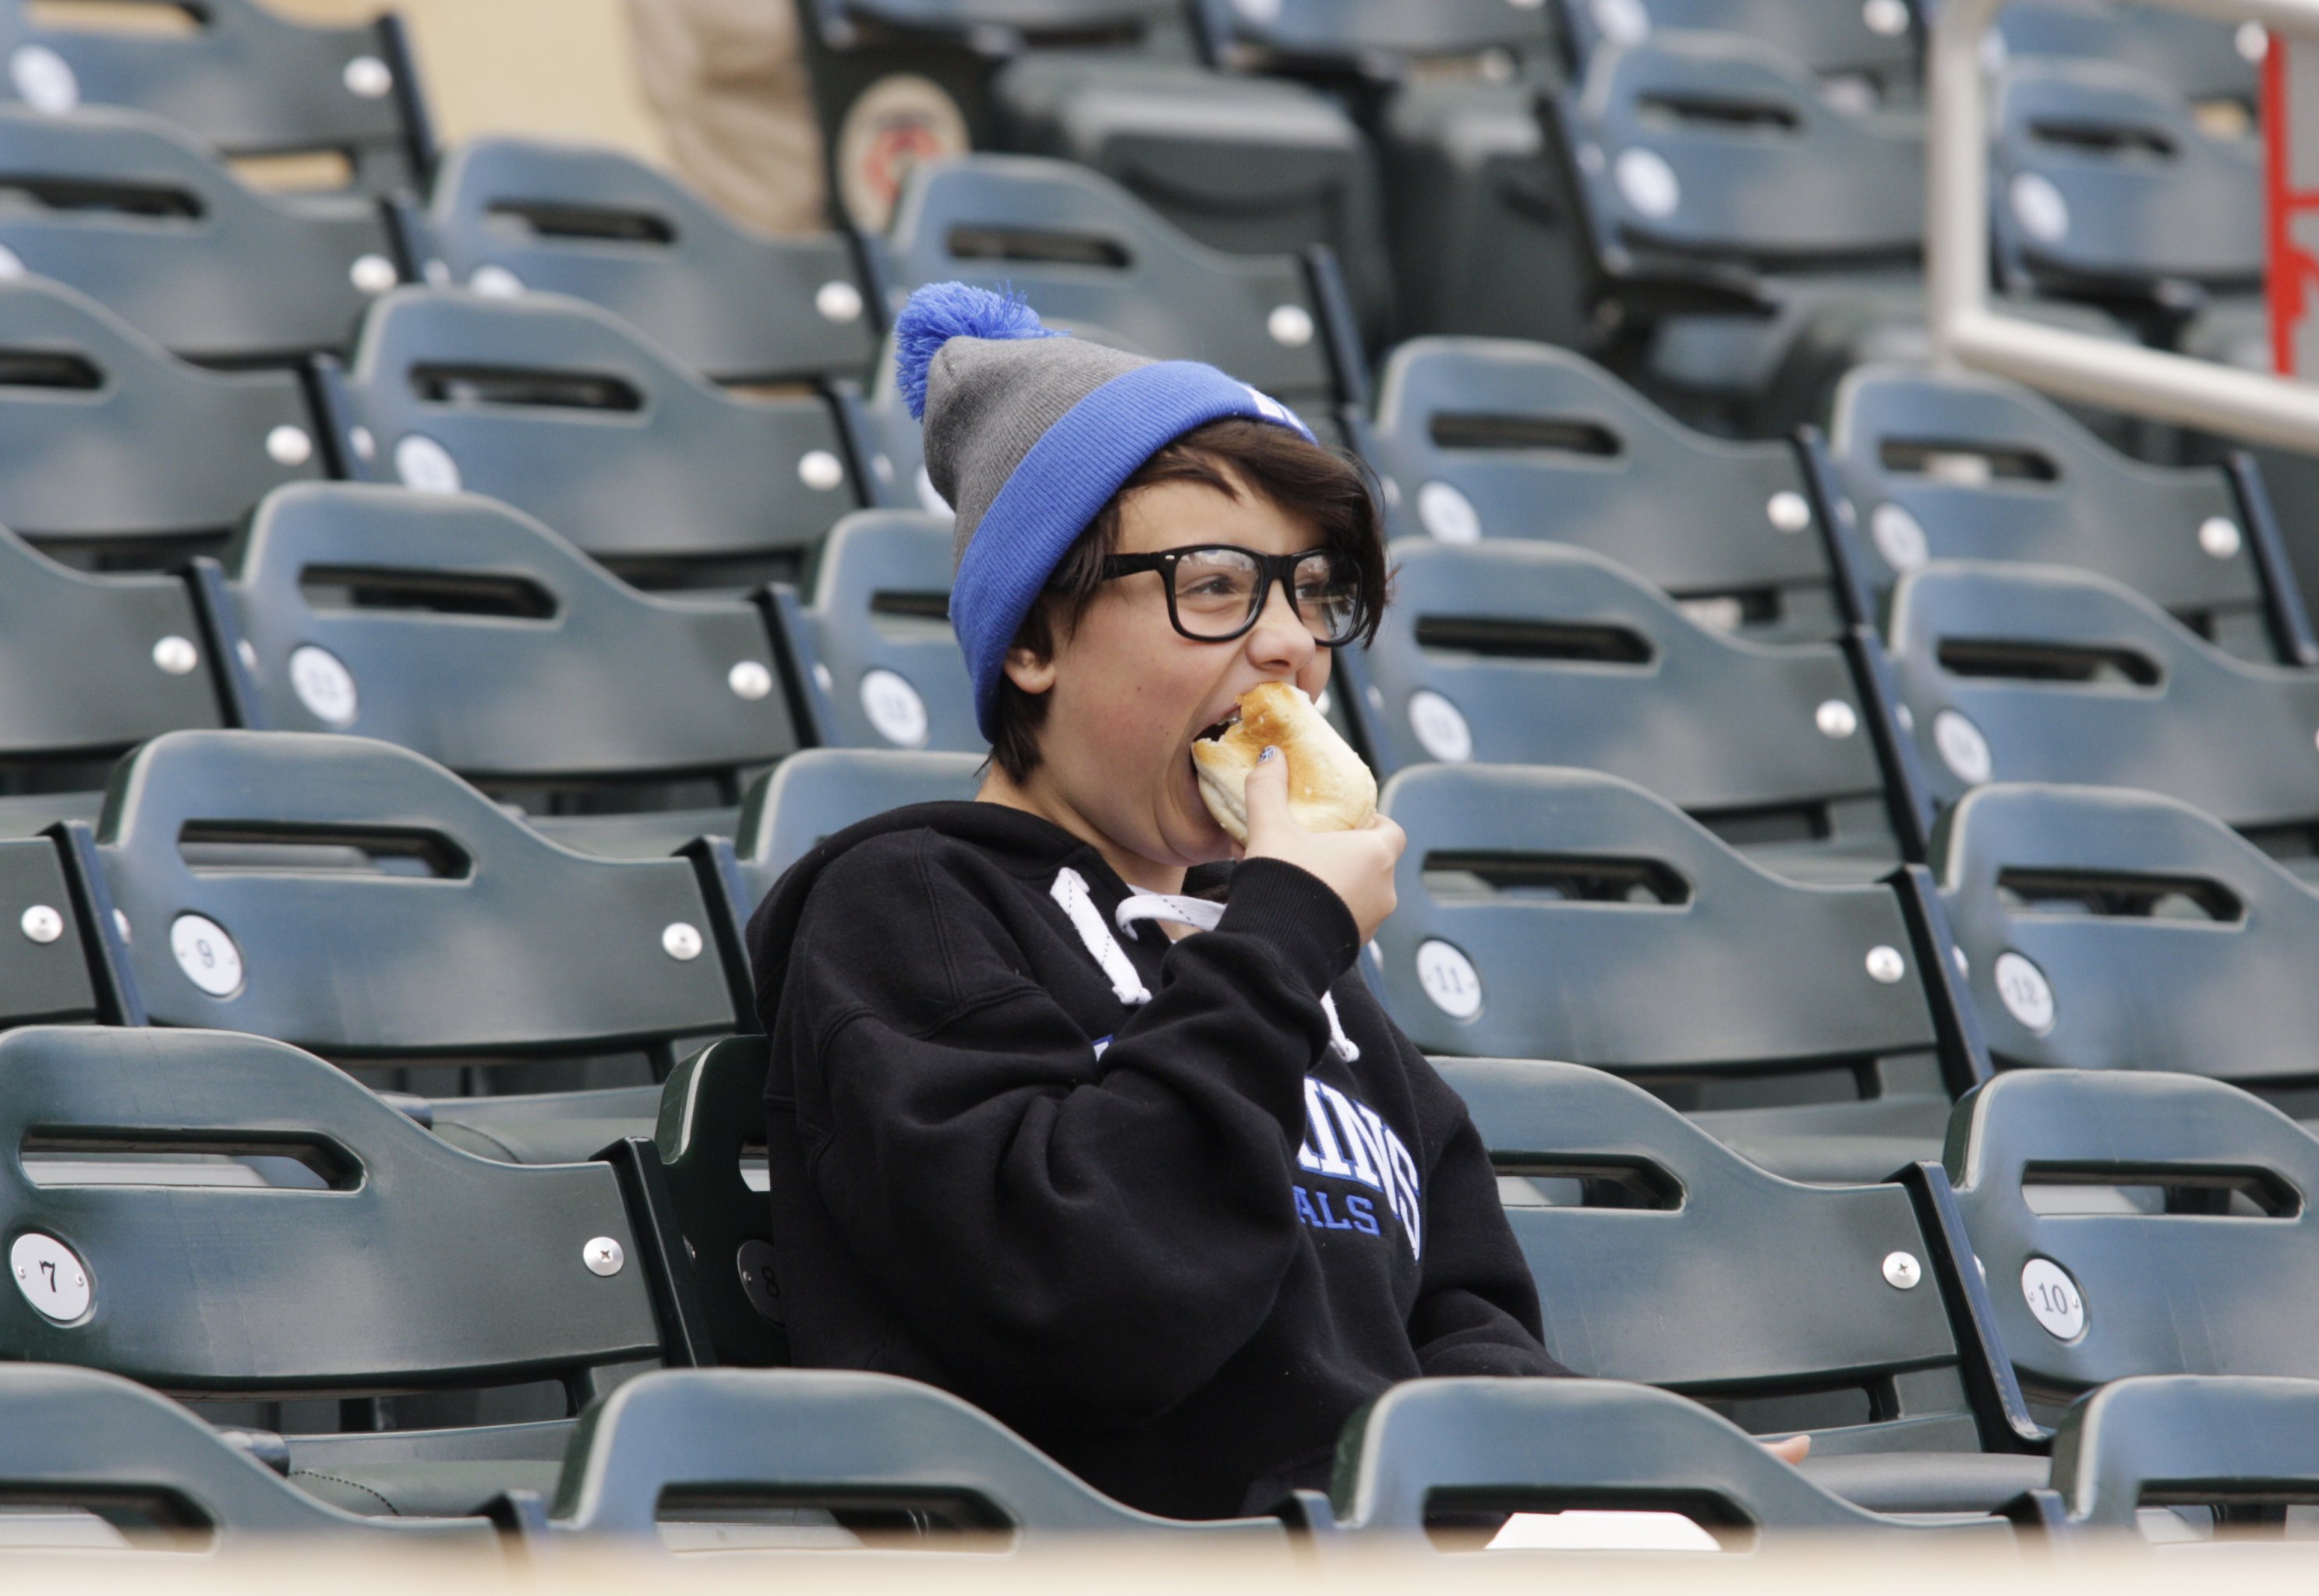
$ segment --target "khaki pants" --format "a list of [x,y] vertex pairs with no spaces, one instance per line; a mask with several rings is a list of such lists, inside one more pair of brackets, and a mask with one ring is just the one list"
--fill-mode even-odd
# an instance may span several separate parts
[[638,74],[646,99],[665,126],[672,156],[680,171],[712,201],[745,222],[772,232],[819,231],[827,229],[821,144],[813,113],[793,0],[627,0]]

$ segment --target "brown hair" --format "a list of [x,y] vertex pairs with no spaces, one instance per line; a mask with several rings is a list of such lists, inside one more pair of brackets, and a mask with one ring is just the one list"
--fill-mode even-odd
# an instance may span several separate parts
[[[1286,513],[1313,523],[1327,547],[1350,558],[1358,574],[1362,608],[1361,643],[1373,639],[1387,594],[1384,532],[1369,472],[1356,456],[1319,446],[1279,425],[1227,417],[1193,429],[1152,454],[1108,500],[1058,563],[1043,591],[1012,640],[1012,646],[1051,658],[1058,638],[1070,636],[1102,587],[1104,560],[1117,549],[1123,501],[1139,490],[1173,481],[1202,483],[1238,499],[1252,491]],[[1040,763],[1039,735],[1049,707],[1046,695],[1027,693],[1002,675],[993,706],[992,762],[1014,780],[1024,780]]]

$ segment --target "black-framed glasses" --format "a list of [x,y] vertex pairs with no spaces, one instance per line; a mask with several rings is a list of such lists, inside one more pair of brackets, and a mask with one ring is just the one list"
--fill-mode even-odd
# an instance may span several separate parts
[[1255,625],[1276,582],[1282,586],[1315,641],[1332,648],[1351,642],[1361,630],[1366,615],[1359,573],[1354,561],[1327,548],[1286,555],[1266,555],[1233,545],[1192,546],[1144,555],[1109,555],[1101,566],[1105,581],[1151,571],[1162,575],[1171,623],[1179,635],[1198,642],[1229,642],[1246,635]]

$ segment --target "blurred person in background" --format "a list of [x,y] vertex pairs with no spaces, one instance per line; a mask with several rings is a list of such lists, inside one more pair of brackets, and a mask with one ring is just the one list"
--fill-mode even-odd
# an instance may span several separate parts
[[823,158],[799,32],[799,20],[791,0],[627,0],[636,69],[646,101],[665,128],[673,161],[683,176],[729,214],[774,234],[824,230],[827,226]]

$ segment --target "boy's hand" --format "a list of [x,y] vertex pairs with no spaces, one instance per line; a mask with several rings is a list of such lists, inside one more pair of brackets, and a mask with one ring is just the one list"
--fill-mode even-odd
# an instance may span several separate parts
[[1355,920],[1361,942],[1367,943],[1395,906],[1394,866],[1407,842],[1403,829],[1387,816],[1376,816],[1366,827],[1349,831],[1313,833],[1294,820],[1288,807],[1286,760],[1277,749],[1267,748],[1245,780],[1248,839],[1241,858],[1276,858],[1308,871],[1337,892]]
[[1764,1443],[1765,1449],[1782,1461],[1792,1465],[1800,1464],[1808,1456],[1811,1448],[1811,1438],[1808,1435],[1798,1435],[1778,1441]]

